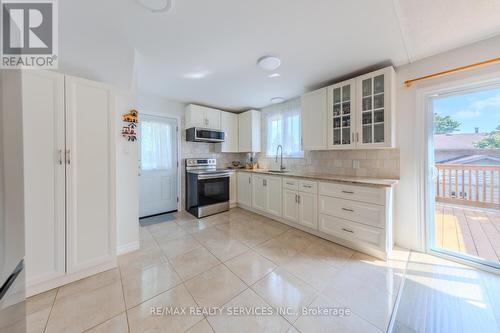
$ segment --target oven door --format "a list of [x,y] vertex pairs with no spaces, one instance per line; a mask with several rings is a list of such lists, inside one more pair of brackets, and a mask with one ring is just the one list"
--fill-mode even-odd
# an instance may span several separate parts
[[228,173],[219,173],[215,174],[202,174],[198,175],[197,183],[198,193],[198,207],[200,207],[227,202],[229,201],[229,193],[230,179]]

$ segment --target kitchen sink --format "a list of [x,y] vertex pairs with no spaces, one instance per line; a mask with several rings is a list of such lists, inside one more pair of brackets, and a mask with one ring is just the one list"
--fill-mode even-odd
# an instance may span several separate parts
[[269,173],[279,173],[281,174],[289,172],[290,171],[284,170],[268,170]]

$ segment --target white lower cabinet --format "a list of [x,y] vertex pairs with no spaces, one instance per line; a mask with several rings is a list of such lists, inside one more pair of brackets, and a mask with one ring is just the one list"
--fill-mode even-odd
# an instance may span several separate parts
[[313,229],[317,229],[317,218],[318,214],[317,199],[317,183],[309,181],[302,181],[291,179],[283,179],[283,218],[292,222],[298,223],[302,225]]
[[294,190],[286,189],[286,187],[283,191],[283,218],[290,221],[298,223],[299,219],[298,193],[298,191]]
[[[23,103],[25,199],[26,273],[27,296],[33,295],[116,266],[116,243],[113,169],[114,165],[114,133],[112,123],[114,116],[114,98],[111,87],[98,83],[47,71],[27,71],[23,73],[22,93]],[[44,134],[40,135],[41,128]]]
[[237,201],[237,174],[234,172],[230,172],[230,206],[233,207],[236,205]]
[[248,207],[252,207],[252,174],[247,172],[237,172],[237,200],[238,204]]
[[281,177],[277,176],[257,175],[253,175],[252,188],[252,208],[272,215],[282,217],[282,184]]

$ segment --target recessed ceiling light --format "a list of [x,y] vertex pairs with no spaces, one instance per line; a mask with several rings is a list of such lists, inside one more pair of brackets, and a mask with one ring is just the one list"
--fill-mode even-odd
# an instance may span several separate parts
[[211,74],[212,72],[212,71],[204,69],[196,69],[194,71],[182,74],[181,77],[188,79],[201,79]]
[[277,69],[281,64],[281,60],[279,58],[272,56],[265,56],[260,58],[257,62],[260,67],[264,69],[269,71],[273,71]]
[[173,0],[136,0],[136,2],[146,9],[153,13],[157,13],[169,11],[172,8],[173,4]]
[[273,97],[275,98],[271,98],[270,102],[273,104],[278,104],[283,102],[286,100],[282,97]]
[[278,73],[273,73],[267,76],[270,78],[275,78],[280,77],[280,74]]

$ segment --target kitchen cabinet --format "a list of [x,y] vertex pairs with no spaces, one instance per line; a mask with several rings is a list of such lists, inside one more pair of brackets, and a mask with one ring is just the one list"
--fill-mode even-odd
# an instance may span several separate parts
[[315,182],[285,178],[283,181],[283,218],[313,229],[317,229],[317,183]]
[[301,97],[301,141],[302,149],[306,151],[309,150],[324,150],[328,148],[327,141],[327,88],[323,88],[306,94]]
[[220,144],[220,152],[229,153],[235,153],[239,152],[238,137],[238,129],[239,125],[238,114],[227,112],[221,111],[221,129],[225,134],[225,141]]
[[351,80],[333,85],[327,88],[328,122],[328,149],[353,149],[356,145],[356,130],[357,118],[355,92],[355,80]]
[[302,144],[303,150],[345,149],[371,149],[395,147],[395,72],[392,66],[370,73],[305,94],[301,97],[302,117]]
[[[24,71],[22,79],[25,192],[25,218],[27,293],[32,295],[111,268],[116,266],[116,250],[114,172],[115,133],[112,124],[115,114],[113,93],[111,88],[103,84],[57,73],[42,71]],[[40,128],[44,128],[44,135],[40,135]]]
[[237,172],[237,199],[238,205],[242,205],[248,207],[252,207],[252,174],[245,172]]
[[392,249],[393,245],[392,234],[392,188],[381,188],[320,182],[319,189],[319,231],[344,240],[367,252],[373,251],[375,255],[385,258]]
[[259,175],[253,175],[252,190],[252,208],[272,215],[282,217],[282,184],[281,177],[277,176]]
[[239,141],[238,139],[239,152],[261,152],[261,115],[259,111],[253,110],[249,110],[238,115],[238,119],[239,123],[238,129]]
[[186,107],[185,120],[186,123],[185,128],[197,127],[221,130],[221,111],[216,109],[211,108],[192,104],[190,104]]
[[233,171],[231,171],[230,174],[230,206],[231,208],[236,206],[237,200],[237,174]]
[[357,85],[358,118],[357,121],[357,147],[362,149],[371,148],[380,148],[395,147],[395,129],[394,117],[395,109],[395,73],[392,67],[387,68],[361,76],[356,79]]

